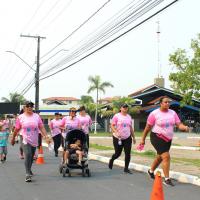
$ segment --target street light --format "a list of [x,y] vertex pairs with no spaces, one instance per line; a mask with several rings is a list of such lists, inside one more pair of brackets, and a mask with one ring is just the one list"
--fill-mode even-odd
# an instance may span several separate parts
[[[35,72],[35,86],[36,84],[37,71],[36,70],[31,67],[33,66],[31,66],[23,59],[16,53],[12,51],[6,51],[7,53],[11,53],[15,55],[17,57],[25,64],[33,71]],[[35,97],[35,105],[37,105],[37,102]],[[39,106],[35,107],[35,108],[39,108],[37,107]]]
[[[31,66],[23,59],[16,53],[13,51],[7,51],[5,52],[11,53],[15,55],[17,57],[32,70],[35,72],[35,107],[36,113],[39,109],[39,67],[40,65],[38,59],[37,60],[38,63],[37,64],[38,68],[37,66],[37,70],[33,69],[32,66]],[[41,65],[45,63],[59,53],[63,51],[68,51],[70,50],[62,49],[61,49],[48,59],[41,64]],[[39,55],[36,56],[39,57]]]
[[6,52],[14,54],[16,56],[24,63],[32,70],[35,72],[37,71],[31,67],[33,66],[31,66],[23,59],[17,54],[15,52],[11,51],[6,51]]

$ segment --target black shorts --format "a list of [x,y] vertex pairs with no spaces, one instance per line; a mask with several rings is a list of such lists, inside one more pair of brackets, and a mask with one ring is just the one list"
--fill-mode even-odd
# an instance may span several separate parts
[[157,152],[158,155],[161,155],[162,153],[169,152],[171,145],[172,140],[171,142],[171,140],[169,141],[168,142],[157,136],[157,134],[153,132],[151,132],[150,137],[150,139],[151,143]]

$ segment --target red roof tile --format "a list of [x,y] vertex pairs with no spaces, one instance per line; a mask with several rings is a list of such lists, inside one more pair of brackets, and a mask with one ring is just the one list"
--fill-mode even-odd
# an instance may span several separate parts
[[76,101],[81,100],[73,97],[48,97],[50,98],[41,99],[43,100],[52,101],[57,101],[55,100],[60,101]]

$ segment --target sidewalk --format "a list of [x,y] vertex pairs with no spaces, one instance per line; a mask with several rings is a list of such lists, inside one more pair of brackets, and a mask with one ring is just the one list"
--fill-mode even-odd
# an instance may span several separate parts
[[[193,137],[193,134],[184,134],[180,139],[179,134],[176,140],[175,138],[173,141],[172,147],[173,146],[170,151],[171,157],[171,166],[170,168],[171,170],[180,172],[196,176],[200,176],[200,151],[195,150],[181,149],[179,148],[183,148],[183,146],[191,147],[191,149],[198,146],[197,145],[200,139],[189,139],[186,137]],[[136,155],[135,154],[131,156],[131,162],[133,162],[139,164],[150,166],[153,160],[153,158],[152,157]],[[92,144],[96,144],[104,146],[113,147],[112,141],[112,137],[100,138],[94,137],[90,137],[90,143]],[[95,149],[90,148],[90,152],[102,156],[111,157],[112,153],[113,155],[114,150],[104,150],[102,151]],[[145,151],[151,151],[155,152],[155,151],[151,144],[149,140],[146,140],[145,149]],[[140,138],[136,138],[136,145],[133,146],[133,150],[136,150],[136,146],[140,143]],[[122,152],[122,154],[119,158],[120,160],[124,160],[124,155]],[[195,165],[191,162],[195,162],[199,162]]]

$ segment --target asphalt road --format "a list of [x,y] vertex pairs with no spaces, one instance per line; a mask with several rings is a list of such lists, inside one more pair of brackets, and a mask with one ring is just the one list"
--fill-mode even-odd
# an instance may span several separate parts
[[[13,147],[10,145],[8,149],[9,153],[6,163],[0,165],[0,200],[12,200],[10,199],[18,200],[59,200],[63,199],[78,200],[116,200],[120,199],[127,200],[133,199],[138,200],[149,200],[153,182],[146,174],[134,171],[132,175],[123,174],[123,169],[114,166],[113,170],[109,170],[106,164],[95,161],[90,161],[89,166],[92,176],[90,177],[82,177],[79,170],[74,172],[71,177],[67,177],[63,178],[58,171],[58,166],[61,159],[54,157],[52,152],[44,151],[46,164],[40,165],[33,164],[33,174],[34,172],[33,182],[29,183],[25,183],[25,176],[24,161],[18,158],[18,144]],[[200,187],[188,184],[176,183],[176,187],[169,187],[163,186],[165,196],[165,200],[196,200],[200,198]]]

